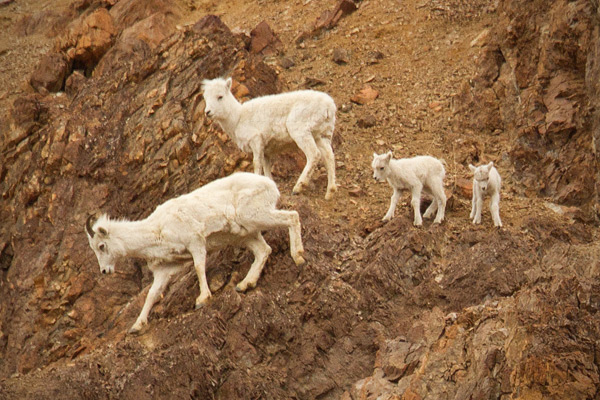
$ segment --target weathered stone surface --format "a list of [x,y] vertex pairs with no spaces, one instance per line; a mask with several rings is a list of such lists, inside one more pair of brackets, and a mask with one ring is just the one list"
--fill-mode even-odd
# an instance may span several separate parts
[[379,92],[371,87],[370,85],[365,85],[359,92],[352,96],[351,101],[358,104],[363,105],[372,103],[379,95]]
[[44,56],[41,60],[35,71],[31,74],[30,82],[31,86],[38,91],[45,90],[51,92],[56,92],[62,90],[64,86],[65,80],[70,71],[69,72],[70,67],[66,57],[61,53],[51,53]]
[[281,51],[283,44],[271,28],[266,21],[261,21],[250,33],[250,52],[254,54],[269,55],[277,54]]

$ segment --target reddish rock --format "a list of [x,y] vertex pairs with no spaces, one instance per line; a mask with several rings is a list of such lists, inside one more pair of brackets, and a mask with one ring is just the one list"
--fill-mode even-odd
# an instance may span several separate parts
[[455,182],[455,191],[460,197],[468,199],[472,199],[473,184],[471,179],[459,178],[457,178]]
[[43,57],[30,78],[30,83],[32,87],[38,91],[45,89],[50,92],[57,92],[63,89],[66,76],[69,72],[70,66],[65,56],[61,53],[49,53]]
[[365,85],[360,91],[351,98],[351,101],[358,104],[363,105],[372,103],[379,95],[379,92],[374,89],[369,85]]
[[281,50],[283,44],[273,31],[266,21],[262,20],[250,33],[251,40],[250,43],[250,52],[254,54],[269,55],[278,54]]

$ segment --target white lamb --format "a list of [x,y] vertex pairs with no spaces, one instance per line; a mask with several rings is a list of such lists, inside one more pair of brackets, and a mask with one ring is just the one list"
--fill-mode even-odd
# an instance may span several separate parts
[[374,152],[372,166],[374,173],[374,179],[380,182],[387,181],[392,187],[394,191],[391,199],[390,206],[382,221],[389,221],[394,215],[401,189],[405,188],[410,190],[412,195],[411,204],[414,211],[414,225],[422,226],[422,219],[420,211],[420,204],[421,192],[424,190],[432,195],[433,199],[431,204],[424,213],[423,217],[428,218],[437,210],[437,214],[433,223],[441,223],[444,218],[446,199],[443,182],[445,175],[445,170],[441,161],[430,156],[420,156],[404,159],[392,159],[392,151],[379,155]]
[[293,189],[294,194],[300,193],[307,184],[320,158],[324,160],[328,179],[326,199],[330,199],[337,189],[335,177],[335,161],[331,143],[336,117],[336,106],[332,98],[324,92],[306,90],[259,97],[240,104],[231,92],[232,79],[217,78],[212,80],[204,80],[202,84],[206,104],[205,111],[207,116],[215,120],[243,152],[252,152],[253,158],[254,173],[263,174],[272,179],[271,170],[272,156],[294,143],[304,152],[307,161],[304,169]]
[[481,223],[481,215],[483,203],[483,197],[488,194],[490,195],[490,210],[495,227],[501,227],[502,223],[499,214],[499,206],[501,182],[501,178],[496,168],[494,166],[492,161],[488,164],[476,167],[469,163],[469,169],[474,173],[473,182],[472,207],[470,217],[475,225]]
[[207,251],[230,245],[246,247],[256,256],[246,277],[236,286],[236,290],[244,291],[255,286],[271,250],[260,231],[284,227],[289,229],[291,255],[297,265],[304,263],[300,220],[297,212],[275,209],[280,195],[275,183],[268,178],[249,173],[237,173],[227,177],[214,181],[192,192],[170,200],[161,205],[146,219],[138,221],[112,220],[104,214],[92,225],[91,216],[86,222],[86,231],[90,245],[96,254],[102,273],[113,273],[117,259],[128,256],[146,259],[154,278],[141,313],[129,332],[137,332],[147,323],[150,310],[167,285],[172,276],[183,268],[185,262],[192,260],[199,280],[200,293],[195,302],[197,309],[205,304],[211,295],[205,272],[205,264]]

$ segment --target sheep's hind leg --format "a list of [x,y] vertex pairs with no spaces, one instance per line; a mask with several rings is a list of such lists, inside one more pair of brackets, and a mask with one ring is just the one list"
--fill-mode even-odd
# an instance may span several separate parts
[[499,195],[498,193],[494,193],[491,197],[490,204],[490,210],[494,223],[495,227],[502,227],[502,224],[499,213]]
[[299,194],[308,183],[321,156],[320,151],[315,142],[315,141],[310,132],[305,132],[305,135],[298,135],[299,137],[294,138],[298,146],[304,153],[306,157],[306,165],[293,189],[293,194]]
[[206,272],[206,246],[203,240],[190,246],[188,249],[192,255],[194,262],[194,266],[199,282],[200,295],[197,298],[195,304],[195,308],[198,309],[202,307],[208,300],[211,296],[210,288],[207,283]]
[[245,222],[241,221],[242,224],[250,226],[252,225],[257,227],[261,231],[280,228],[288,228],[290,241],[290,253],[296,265],[300,265],[304,264],[305,260],[303,257],[304,251],[301,234],[301,226],[298,212],[290,210],[291,211],[274,209],[272,210],[265,210],[257,219]]
[[[433,201],[427,211],[435,204],[436,204],[437,212],[435,220],[434,218],[434,223],[440,223],[443,221],[445,214],[445,208],[447,199],[443,188],[443,182],[440,180],[437,185],[433,185],[431,192],[433,195]],[[427,212],[426,212],[424,216],[427,217]]]
[[254,288],[261,274],[267,259],[271,252],[271,247],[266,242],[260,232],[252,237],[247,239],[244,244],[254,255],[255,259],[249,271],[244,279],[235,287],[238,292],[244,292],[250,288]]
[[413,224],[416,226],[422,226],[422,219],[420,211],[420,200],[422,189],[422,185],[415,185],[412,189],[412,195],[411,204],[413,208],[414,216],[414,220]]
[[327,189],[325,197],[326,200],[330,200],[333,196],[333,193],[337,191],[336,179],[335,174],[335,159],[331,144],[331,140],[325,138],[321,138],[316,141],[317,146],[319,149],[324,160],[328,178]]

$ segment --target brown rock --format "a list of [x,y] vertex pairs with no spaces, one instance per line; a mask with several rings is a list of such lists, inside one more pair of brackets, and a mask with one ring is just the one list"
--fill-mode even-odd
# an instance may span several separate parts
[[87,71],[91,71],[106,52],[112,46],[116,31],[112,17],[105,8],[100,8],[77,22],[69,28],[67,34],[58,41],[58,48],[67,55],[68,62],[84,68]]
[[269,55],[277,54],[280,52],[283,45],[279,38],[275,34],[266,21],[263,21],[256,26],[250,33],[251,38],[250,45],[250,52],[254,54]]
[[312,30],[300,33],[295,39],[295,43],[298,44],[302,43],[305,39],[319,34],[323,29],[330,29],[337,25],[337,24],[341,18],[357,10],[356,4],[350,0],[340,0],[336,5],[333,10],[324,11],[317,19]]
[[363,105],[372,103],[379,95],[379,92],[374,89],[369,85],[365,85],[360,91],[351,98],[351,101],[358,104]]
[[42,88],[51,92],[59,92],[63,87],[65,80],[70,68],[66,58],[62,53],[51,53],[43,56],[40,62],[30,77],[30,85],[39,92]]
[[333,50],[332,58],[334,62],[341,65],[342,64],[347,64],[349,61],[349,53],[347,50],[338,47]]
[[457,178],[455,184],[455,192],[460,196],[467,199],[471,199],[472,198],[472,194],[473,188],[472,180],[463,178]]
[[377,118],[370,114],[368,114],[363,117],[359,118],[357,121],[357,125],[361,128],[369,128],[375,126],[377,123]]
[[78,94],[85,84],[86,78],[81,71],[75,71],[69,75],[65,82],[65,92],[68,96],[72,97]]

